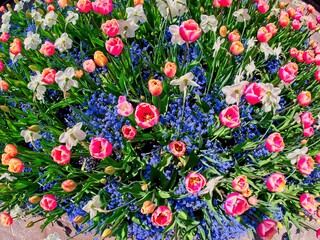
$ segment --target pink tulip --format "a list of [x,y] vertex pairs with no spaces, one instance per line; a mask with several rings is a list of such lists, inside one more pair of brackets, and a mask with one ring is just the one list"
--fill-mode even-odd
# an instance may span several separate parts
[[232,181],[232,186],[235,191],[243,193],[242,192],[248,191],[247,190],[249,189],[249,185],[247,180],[247,176],[246,175],[242,175],[237,177]]
[[53,158],[54,162],[58,163],[60,165],[64,165],[69,163],[70,162],[71,154],[70,149],[69,151],[65,145],[61,145],[56,147],[51,151],[51,157]]
[[258,11],[263,14],[267,12],[268,12],[270,7],[269,6],[266,2],[262,1],[260,1],[257,6]]
[[105,15],[105,14],[109,14],[112,11],[113,7],[112,0],[97,0],[94,2],[92,2],[92,7],[94,12]]
[[3,42],[7,42],[8,41],[10,37],[9,33],[5,32],[3,32],[0,37],[0,41]]
[[295,63],[289,62],[284,66],[279,69],[278,74],[279,78],[286,83],[290,83],[294,81],[295,80],[298,69],[298,65]]
[[66,192],[70,192],[75,191],[73,190],[77,187],[77,183],[73,180],[69,179],[64,181],[63,181],[61,185],[61,188]]
[[139,127],[144,128],[149,128],[153,126],[158,123],[159,119],[159,113],[158,109],[154,106],[150,104],[146,103],[141,103],[137,105],[135,113],[135,120]]
[[170,225],[173,219],[173,217],[172,213],[168,207],[166,206],[160,206],[152,213],[151,220],[152,224],[160,227]]
[[280,134],[281,133],[276,132],[271,134],[267,137],[266,143],[266,147],[268,151],[273,152],[279,152],[283,150],[285,146],[284,143],[283,139]]
[[213,2],[213,6],[217,8],[220,8],[221,6],[219,2],[219,0],[214,0]]
[[236,192],[229,194],[226,198],[226,200],[224,204],[224,209],[227,214],[233,216],[241,215],[250,208],[250,207],[245,197],[241,194],[237,192]]
[[274,192],[283,192],[285,188],[286,182],[284,175],[280,173],[276,172],[274,173],[273,173],[267,178],[266,185],[269,190],[269,191]]
[[179,33],[182,39],[187,42],[192,42],[197,41],[197,40],[200,36],[202,32],[202,31],[198,24],[193,19],[189,19],[189,20],[183,22],[181,26],[179,28]]
[[96,137],[92,139],[89,146],[90,155],[94,158],[99,159],[103,159],[111,155],[112,151],[112,144],[105,139],[105,138],[100,137]]
[[296,20],[293,20],[292,24],[292,28],[295,30],[300,30],[301,26],[302,26],[300,22],[299,21],[295,19]]
[[259,201],[257,198],[258,197],[252,196],[250,198],[249,196],[248,203],[253,206],[254,206],[258,205]]
[[248,103],[253,105],[258,103],[261,102],[261,101],[265,94],[266,93],[264,89],[259,83],[253,82],[247,86],[247,87],[244,93],[245,95],[246,100]]
[[53,84],[55,81],[56,71],[53,69],[49,68],[45,68],[44,70],[43,68],[42,75],[42,81],[47,84]]
[[309,176],[314,169],[314,163],[315,165],[313,158],[311,158],[311,157],[307,155],[302,157],[298,160],[297,167],[297,168],[301,174]]
[[150,79],[148,82],[148,88],[152,96],[157,96],[161,95],[161,94],[163,90],[162,81],[155,79]]
[[9,83],[3,80],[0,80],[0,90],[7,91],[8,91],[9,87]]
[[22,41],[19,39],[17,38],[16,37],[10,45],[10,53],[12,53],[14,55],[18,55],[22,50]]
[[320,15],[317,15],[316,18],[318,24],[320,24]]
[[320,239],[320,230],[319,228],[316,232],[316,238],[319,239]]
[[313,31],[314,30],[318,29],[317,28],[317,26],[315,22],[311,21],[309,21],[308,24],[308,28]]
[[0,60],[0,72],[2,72],[4,68],[4,64],[3,61]]
[[304,62],[303,58],[303,54],[304,52],[302,51],[298,51],[296,58],[298,62],[302,63],[303,62]]
[[217,1],[221,7],[230,7],[231,3],[232,5],[232,0],[217,0]]
[[166,62],[164,69],[164,72],[167,77],[171,78],[175,76],[177,69],[177,65],[175,63],[171,62]]
[[18,149],[15,145],[11,144],[7,144],[5,147],[4,151],[11,157],[16,157],[18,154]]
[[316,70],[314,76],[317,81],[320,82],[320,68]]
[[262,221],[258,226],[257,231],[258,236],[263,240],[271,240],[273,236],[277,233],[277,222],[273,220],[270,219]]
[[309,105],[312,101],[311,94],[309,91],[304,91],[300,93],[297,98],[297,102],[298,102],[300,106],[305,107]]
[[194,194],[196,194],[206,185],[207,181],[205,177],[199,173],[195,172],[190,172],[187,176],[185,180],[186,189],[189,193]]
[[305,209],[308,213],[313,214],[317,209],[317,203],[314,196],[311,194],[307,193],[303,193],[300,197],[300,206]]
[[315,58],[314,59],[315,64],[318,66],[320,66],[320,54],[317,54]]
[[105,34],[109,37],[114,37],[118,34],[119,30],[119,25],[117,20],[115,19],[110,19],[112,20],[107,20],[103,25],[102,23],[101,28]]
[[305,128],[303,131],[303,135],[308,138],[314,135],[314,131],[313,127],[307,127],[309,128]]
[[135,136],[137,132],[137,130],[132,126],[130,126],[126,125],[122,127],[122,132],[125,138],[128,140],[134,139]]
[[290,56],[294,58],[297,56],[298,52],[299,51],[295,48],[290,48]]
[[239,33],[238,30],[236,30],[232,31],[230,34],[229,32],[228,39],[231,43],[232,42],[240,41],[241,38]]
[[289,17],[288,17],[285,15],[281,16],[281,13],[278,21],[281,27],[287,27],[289,25],[290,21]]
[[6,213],[4,212],[0,214],[0,220],[1,224],[5,227],[7,227],[13,224],[13,219],[9,213]]
[[50,56],[54,54],[55,50],[54,44],[53,43],[49,41],[45,41],[45,42],[41,47],[39,51],[40,51],[40,53],[46,56]]
[[266,30],[267,28],[268,32],[272,34],[273,37],[278,31],[278,30],[275,24],[274,23],[270,23],[266,25]]
[[53,211],[57,206],[57,201],[55,196],[51,194],[48,194],[43,196],[40,202],[40,206],[46,211]]
[[8,171],[14,173],[21,173],[24,169],[24,165],[22,161],[20,159],[16,158],[11,158],[8,163]]
[[319,152],[316,156],[316,161],[319,165],[320,163],[320,154]]
[[313,47],[313,49],[314,53],[318,55],[319,53],[320,55],[320,44],[319,46],[317,45]]
[[76,5],[76,6],[79,11],[79,12],[84,13],[86,13],[90,11],[92,6],[90,0],[79,0]]
[[54,5],[51,4],[47,6],[47,10],[48,12],[53,11],[54,11],[55,8]]
[[180,157],[184,156],[186,150],[186,146],[184,142],[178,141],[174,141],[169,144],[169,147],[172,153],[175,157]]
[[236,128],[240,126],[241,125],[241,121],[240,116],[239,109],[237,105],[233,105],[226,108],[220,113],[219,117],[221,124],[229,128]]
[[111,38],[105,42],[105,46],[107,51],[112,55],[117,56],[122,53],[123,48],[123,44],[122,40],[118,37],[114,38]]
[[312,50],[306,50],[308,51],[304,51],[303,56],[304,62],[307,64],[312,64],[314,61],[314,54]]
[[257,36],[258,41],[261,42],[268,42],[272,37],[272,33],[269,32],[265,27],[261,27],[258,31]]
[[133,112],[133,107],[131,103],[127,101],[125,96],[120,96],[118,100],[118,104],[117,106],[118,110],[118,114],[125,117],[130,116]]
[[233,42],[230,47],[229,49],[232,54],[234,55],[238,55],[242,53],[243,53],[243,52],[245,49],[243,45],[240,41],[235,41],[237,42]]
[[311,127],[312,127],[313,123],[314,125],[315,120],[311,113],[307,111],[305,112],[300,115],[301,122],[304,129]]
[[90,73],[94,72],[96,68],[95,62],[91,59],[90,60],[86,60],[83,64],[83,66],[84,70]]
[[312,5],[308,4],[306,8],[309,13],[314,14],[316,11],[314,7]]

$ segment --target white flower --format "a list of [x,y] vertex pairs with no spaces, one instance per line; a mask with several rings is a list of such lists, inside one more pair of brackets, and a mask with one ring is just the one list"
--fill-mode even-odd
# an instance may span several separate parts
[[127,14],[127,20],[130,20],[136,23],[140,21],[142,23],[146,22],[147,20],[146,16],[143,9],[143,5],[141,4],[140,4],[133,7],[128,7],[126,10]]
[[139,27],[136,23],[129,19],[127,20],[117,20],[117,21],[119,25],[119,34],[124,38],[134,38],[135,36],[135,32]]
[[48,237],[42,240],[63,240],[59,237],[61,236],[56,232],[52,233],[54,234],[50,234],[47,236]]
[[287,158],[291,160],[291,164],[293,165],[301,158],[307,155],[308,149],[308,147],[304,147],[300,149],[297,149],[293,152],[287,155]]
[[172,35],[171,42],[174,44],[183,45],[185,42],[181,37],[179,33],[179,26],[177,25],[171,25],[169,28],[169,30]]
[[12,26],[8,23],[3,23],[1,26],[1,30],[0,28],[1,32],[10,32],[10,27]]
[[57,21],[58,15],[53,11],[48,12],[45,16],[44,21],[44,25],[50,27],[50,28],[57,23]]
[[212,197],[214,189],[216,188],[217,184],[219,184],[221,182],[225,182],[225,179],[224,181],[223,176],[219,176],[217,177],[212,179],[207,182],[206,187],[207,188],[205,188],[198,194],[203,195],[209,193],[210,196]]
[[23,10],[24,5],[24,1],[20,1],[18,2],[17,2],[14,8],[14,11],[18,12],[22,10]]
[[26,143],[30,142],[32,143],[37,140],[42,138],[42,136],[38,133],[40,132],[35,132],[28,130],[22,130],[21,132],[21,136],[24,137]]
[[275,4],[274,6],[271,10],[269,15],[270,17],[273,16],[278,16],[280,12],[280,10],[278,7],[277,8]]
[[216,41],[213,46],[214,51],[213,53],[213,57],[215,57],[218,53],[220,49],[222,44],[224,43],[225,39],[223,38],[218,37]]
[[2,23],[9,23],[11,18],[11,13],[12,12],[8,11],[2,15],[1,20],[2,18]]
[[205,33],[211,30],[214,31],[218,30],[217,29],[218,22],[215,17],[214,15],[209,16],[205,15],[201,15],[201,21],[200,26],[204,33]]
[[247,81],[243,81],[241,82],[230,86],[226,86],[222,88],[222,91],[226,97],[226,103],[229,104],[239,103],[242,96],[243,95],[247,85],[248,85],[248,83]]
[[234,12],[233,15],[234,16],[236,17],[238,22],[242,22],[247,21],[251,19],[250,15],[248,15],[248,9],[239,9],[239,10]]
[[278,47],[273,50],[273,55],[275,55],[278,60],[280,56],[280,55],[282,52],[282,47],[280,43],[279,43]]
[[268,45],[269,44],[264,42],[260,44],[260,51],[264,53],[265,55],[265,60],[267,60],[269,55],[273,55],[274,54],[274,50]]
[[316,128],[318,131],[320,128],[320,112],[317,116],[317,120],[318,118]]
[[16,204],[13,209],[11,209],[10,213],[11,217],[16,218],[21,218],[25,216],[25,214],[21,208]]
[[63,52],[67,50],[72,48],[72,40],[69,38],[67,33],[63,33],[60,38],[56,39],[54,46],[61,52]]
[[12,59],[12,63],[16,63],[17,61],[23,57],[21,53],[20,53],[16,55],[15,55],[10,52],[9,54],[10,56],[11,61]]
[[66,132],[62,133],[59,138],[59,142],[64,143],[66,143],[66,146],[69,151],[72,147],[77,145],[78,141],[81,141],[85,139],[86,138],[86,134],[85,132],[81,130],[82,124],[82,122],[78,123],[73,127]]
[[43,21],[42,16],[37,10],[33,9],[32,9],[31,13],[31,17],[33,21],[35,21],[37,23],[42,23]]
[[257,44],[254,43],[257,41],[254,37],[253,37],[249,39],[247,43],[247,51],[248,51]]
[[244,76],[244,72],[240,69],[238,74],[236,75],[234,80],[234,84],[238,84],[243,80]]
[[25,38],[24,43],[25,48],[26,50],[33,49],[31,50],[36,50],[38,46],[41,42],[40,35],[36,33],[35,34],[30,31],[30,32],[27,33],[27,38]]
[[301,123],[301,120],[300,115],[303,113],[301,112],[297,113],[296,113],[293,118],[294,119],[294,123]]
[[246,74],[248,78],[248,76],[252,77],[252,75],[256,68],[254,60],[251,60],[250,62],[245,68]]
[[172,25],[169,27],[169,31],[172,35],[171,42],[174,44],[183,45],[185,42],[181,37],[179,33],[179,26],[177,25]]
[[162,17],[167,18],[173,19],[174,17],[181,16],[188,11],[186,0],[156,0],[158,9]]
[[88,202],[82,209],[83,210],[90,214],[90,219],[93,219],[97,214],[97,212],[101,210],[101,204],[99,195],[97,195],[93,197],[93,199]]
[[280,109],[281,107],[279,103],[281,99],[279,95],[281,93],[281,89],[273,86],[273,84],[267,83],[268,84],[261,83],[261,85],[264,89],[266,93],[265,94],[262,100],[263,106],[265,112],[268,112],[272,110],[273,107],[274,111],[277,109]]
[[193,73],[190,72],[182,76],[178,79],[172,80],[170,83],[170,85],[179,85],[179,88],[181,92],[185,91],[188,85],[197,87],[201,87],[194,81],[193,80],[194,76]]
[[44,83],[42,81],[42,77],[41,73],[37,71],[35,76],[30,76],[31,82],[29,82],[27,86],[29,90],[36,91],[36,95],[35,95],[38,100],[43,100],[44,98],[44,94],[46,91],[46,87],[42,85],[44,85]]
[[78,83],[76,80],[72,79],[74,77],[75,73],[74,69],[72,67],[68,67],[65,71],[58,71],[56,74],[55,81],[58,85],[60,89],[64,92],[64,96],[66,97],[66,92],[72,88],[70,87],[74,87],[78,88]]
[[13,181],[17,179],[17,178],[10,175],[10,174],[6,172],[4,173],[0,176],[0,180],[4,179],[4,178],[8,180],[9,181]]
[[70,23],[70,22],[74,25],[76,25],[77,20],[79,19],[79,15],[76,13],[72,11],[68,11],[67,14],[67,16],[65,20],[66,20],[66,24]]

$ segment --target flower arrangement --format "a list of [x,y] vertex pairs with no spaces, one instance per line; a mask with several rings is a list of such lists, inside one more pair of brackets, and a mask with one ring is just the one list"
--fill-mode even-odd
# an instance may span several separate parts
[[0,41],[0,84],[1,88],[0,105],[0,148],[2,152],[0,171],[0,219],[3,226],[10,226],[14,220],[27,215],[41,216],[42,228],[66,214],[79,234],[91,231],[104,237],[114,236],[118,239],[235,239],[250,231],[255,231],[261,239],[271,239],[283,225],[289,230],[292,222],[298,228],[310,228],[316,231],[316,237],[320,238],[320,232],[307,221],[320,219],[320,148],[320,110],[320,46],[310,38],[320,28],[320,16],[314,17],[314,7],[302,5],[292,7],[283,2],[259,0],[203,0],[197,1],[177,0],[81,0],[73,2],[68,0],[36,0],[27,11],[25,5],[29,0],[20,0],[13,6],[1,6],[2,20]]

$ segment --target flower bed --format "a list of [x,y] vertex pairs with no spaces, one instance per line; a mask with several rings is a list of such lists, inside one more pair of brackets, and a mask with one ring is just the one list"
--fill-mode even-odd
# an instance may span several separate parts
[[320,218],[319,200],[320,158],[319,142],[320,114],[319,108],[320,64],[320,46],[309,37],[320,29],[320,15],[315,20],[309,16],[316,11],[311,5],[289,8],[286,4],[272,0],[243,1],[221,0],[210,1],[136,0],[132,1],[90,0],[68,1],[38,1],[27,11],[22,10],[27,0],[17,2],[13,10],[10,6],[0,8],[3,13],[0,40],[0,79],[1,92],[0,147],[3,151],[0,178],[1,224],[9,227],[15,219],[31,214],[43,217],[42,229],[66,213],[79,234],[90,231],[103,237],[114,236],[118,239],[232,239],[240,237],[248,231],[254,231],[263,239],[271,239],[280,227],[290,228],[291,222],[299,228],[312,228],[319,239],[320,231],[309,225],[307,220]]

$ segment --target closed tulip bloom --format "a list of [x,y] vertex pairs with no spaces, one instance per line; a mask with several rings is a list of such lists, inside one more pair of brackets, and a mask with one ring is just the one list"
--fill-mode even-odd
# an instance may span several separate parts
[[298,51],[296,58],[297,61],[301,63],[304,62],[303,57],[303,53],[305,52],[302,51]]
[[13,219],[10,215],[9,213],[4,213],[4,212],[0,214],[0,220],[1,224],[5,227],[7,227],[11,225],[12,225],[13,221]]
[[177,69],[177,67],[175,63],[171,62],[167,62],[165,65],[164,70],[165,75],[170,78],[174,77],[176,73]]
[[250,203],[253,207],[254,206],[258,205],[259,201],[257,198],[258,197],[252,196],[248,199],[249,205]]
[[57,201],[55,196],[51,194],[48,194],[43,196],[40,202],[40,206],[46,211],[53,211],[57,206]]
[[312,29],[312,31],[317,29],[317,24],[313,21],[309,21],[308,23],[308,27],[311,31]]
[[284,175],[280,173],[276,172],[274,173],[273,173],[267,178],[266,185],[269,190],[269,191],[274,192],[283,192],[285,188],[286,182]]
[[235,55],[239,55],[240,54],[245,50],[241,42],[239,41],[235,41],[237,42],[233,42],[230,47],[230,52]]
[[58,163],[60,165],[64,165],[69,163],[71,158],[71,154],[70,150],[68,150],[66,146],[62,145],[55,147],[51,152],[51,157],[53,158],[54,162]]
[[157,96],[161,95],[163,89],[162,84],[163,83],[159,80],[154,79],[150,79],[148,82],[148,88],[152,96]]
[[292,28],[295,30],[300,30],[300,29],[302,25],[299,21],[295,19],[296,20],[293,20],[292,24]]
[[155,204],[151,201],[145,201],[143,204],[142,208],[141,209],[141,213],[144,214],[150,214],[154,212],[155,208]]
[[55,50],[54,44],[53,43],[49,41],[45,41],[45,42],[41,47],[39,51],[40,51],[40,53],[46,56],[50,56],[54,54]]
[[75,77],[79,79],[80,78],[83,76],[83,71],[82,70],[79,70],[75,71]]
[[308,128],[312,126],[314,124],[315,120],[311,113],[307,111],[303,113],[300,116],[301,122],[303,126],[303,128]]
[[261,42],[268,42],[272,37],[272,33],[269,32],[265,27],[261,27],[258,31],[257,36],[258,41]]
[[291,50],[289,52],[291,57],[295,58],[297,56],[298,52],[297,48],[293,48],[295,47],[289,49]]
[[300,158],[297,163],[297,168],[301,174],[305,175],[307,176],[311,174],[314,169],[314,163],[315,165],[314,159],[307,155]]
[[320,154],[319,152],[316,156],[316,161],[319,165],[320,163]]
[[20,39],[16,38],[15,38],[13,42],[10,45],[10,53],[12,53],[14,55],[18,55],[22,50],[22,41]]
[[4,81],[5,80],[0,80],[0,90],[8,91],[9,87],[9,86],[8,82]]
[[8,154],[7,153],[3,153],[1,156],[2,165],[7,166],[9,165],[9,161],[10,161],[12,157]]
[[317,54],[315,58],[314,59],[314,63],[318,66],[320,66],[320,54]]
[[95,62],[91,59],[90,60],[86,60],[83,64],[83,66],[84,70],[90,73],[94,72],[94,71],[96,68]]
[[220,122],[223,125],[229,128],[236,128],[240,126],[241,125],[241,121],[240,116],[239,109],[237,105],[233,105],[233,106],[228,107],[223,110],[222,111],[219,116]]
[[127,101],[125,96],[120,96],[118,100],[118,106],[117,104],[118,111],[117,111],[119,115],[124,116],[126,117],[131,115],[132,114],[134,110],[132,105],[131,103]]
[[54,11],[55,8],[54,5],[51,4],[47,6],[47,11],[49,12],[50,11]]
[[22,161],[20,159],[16,158],[11,158],[9,162],[9,164],[8,171],[14,173],[19,173],[23,171],[24,169],[24,165]]
[[69,179],[64,181],[63,181],[61,185],[61,188],[66,192],[71,192],[77,187],[77,183],[73,180]]
[[290,18],[294,18],[296,14],[296,10],[294,8],[290,7],[289,9],[288,7],[287,13]]
[[227,214],[233,216],[241,215],[250,208],[250,207],[245,197],[241,194],[237,192],[236,192],[229,194],[226,198],[226,200],[224,204],[224,209]]
[[258,236],[263,240],[271,240],[273,237],[277,232],[277,222],[273,220],[269,219],[263,221],[258,225],[257,232]]
[[246,100],[248,103],[253,105],[258,103],[261,102],[261,101],[265,95],[266,91],[265,90],[259,83],[253,82],[247,86],[247,87],[244,93]]
[[79,12],[84,13],[86,13],[90,11],[92,7],[92,5],[90,0],[79,0],[76,5],[76,6],[79,11]]
[[319,228],[316,232],[316,238],[319,239],[320,239],[320,230]]
[[314,76],[317,81],[320,82],[320,69],[317,69],[315,72]]
[[114,38],[111,38],[105,42],[105,46],[107,51],[112,55],[116,56],[120,55],[123,49],[123,44],[122,40],[118,37]]
[[186,189],[189,193],[193,194],[197,194],[206,184],[207,182],[205,177],[199,173],[195,172],[190,172],[187,176],[185,180]]
[[300,93],[299,94],[297,98],[297,102],[298,102],[300,106],[304,107],[309,105],[312,101],[311,94],[309,91],[304,91]]
[[108,61],[107,57],[105,56],[103,52],[99,51],[96,51],[94,54],[94,60],[95,64],[99,67],[103,67],[107,65]]
[[230,7],[232,3],[232,0],[217,0],[217,1],[221,7]]
[[18,150],[16,146],[12,144],[7,144],[5,147],[4,151],[11,157],[13,157],[17,156],[18,152]]
[[273,37],[278,31],[278,30],[275,24],[274,23],[270,23],[266,25],[266,30],[267,28],[268,32],[272,34]]
[[179,33],[182,39],[187,42],[193,42],[197,40],[200,36],[202,32],[202,31],[198,24],[193,19],[189,19],[191,20],[184,21],[180,27],[179,28]]
[[7,42],[8,41],[10,37],[9,33],[5,32],[3,32],[0,37],[0,41],[3,42]]
[[247,176],[243,175],[237,177],[232,181],[232,185],[233,189],[237,191],[238,192],[244,192],[248,190],[249,189],[249,185],[247,180]]
[[134,0],[134,6],[136,6],[140,4],[144,4],[144,0]]
[[231,43],[232,42],[240,41],[241,38],[239,33],[238,30],[236,30],[232,31],[230,34],[229,32],[228,39]]
[[306,64],[312,64],[314,61],[314,56],[315,56],[313,51],[311,50],[306,50],[308,51],[304,51],[303,55],[303,59]]
[[0,60],[0,72],[2,72],[4,68],[4,64],[3,61]]
[[281,133],[276,132],[271,134],[267,137],[266,144],[266,148],[271,152],[279,152],[283,150],[285,146],[284,143],[283,139],[280,134]]
[[283,17],[280,17],[278,21],[281,27],[287,27],[289,25],[290,21],[289,17],[285,17],[287,16]]
[[260,1],[257,6],[258,11],[263,14],[269,11],[270,6],[265,2],[264,1]]
[[107,20],[103,25],[102,23],[101,28],[105,34],[109,37],[114,37],[118,34],[119,30],[119,24],[117,20],[115,19],[110,19],[112,20]]
[[112,152],[112,144],[105,139],[105,138],[100,137],[96,137],[92,139],[90,144],[89,147],[90,153],[93,158],[99,159],[103,159],[110,156]]
[[92,2],[92,8],[94,12],[98,13],[103,15],[108,14],[112,11],[113,7],[112,0],[94,0],[96,1]]
[[45,68],[42,72],[42,81],[47,84],[53,84],[55,81],[56,71],[53,69],[49,68]]
[[152,213],[151,220],[152,224],[158,226],[162,227],[165,226],[170,225],[173,219],[173,217],[172,213],[168,207],[166,206],[160,206]]
[[299,199],[300,203],[300,206],[308,212],[308,213],[313,214],[317,209],[317,205],[318,205],[316,201],[314,196],[311,194],[307,193],[303,193],[300,197]]
[[224,36],[225,38],[227,34],[227,30],[226,25],[225,27],[224,25],[220,27],[219,31],[219,35],[224,38]]

